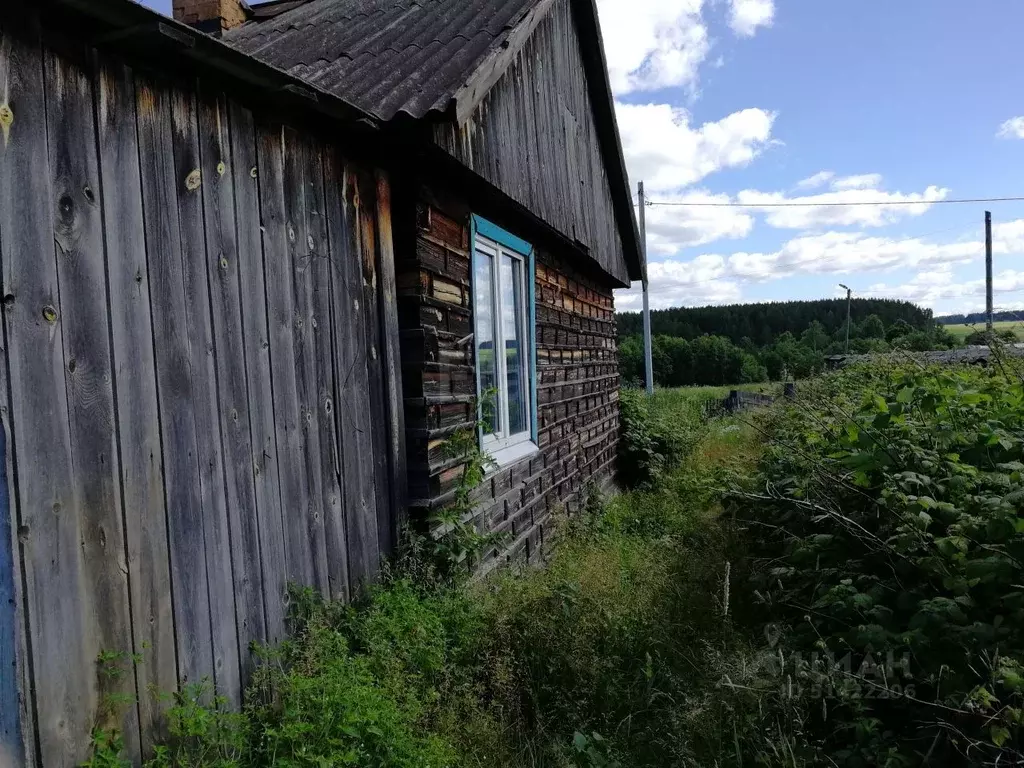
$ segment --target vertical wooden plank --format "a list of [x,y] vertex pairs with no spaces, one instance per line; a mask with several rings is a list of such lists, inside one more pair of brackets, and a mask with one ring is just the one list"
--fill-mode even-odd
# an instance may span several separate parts
[[234,704],[241,703],[241,689],[238,636],[235,621],[235,599],[232,562],[233,554],[227,514],[221,440],[217,426],[220,420],[217,396],[216,364],[211,325],[204,215],[204,190],[216,176],[216,171],[206,180],[202,174],[198,130],[198,114],[195,92],[176,89],[172,92],[172,121],[175,173],[182,261],[182,272],[187,335],[188,366],[192,381],[191,411],[193,419],[197,453],[196,478],[199,486],[204,532],[206,566],[213,654],[213,679],[217,692]]
[[293,283],[293,263],[298,235],[294,221],[288,219],[285,184],[286,148],[285,129],[260,125],[256,133],[260,173],[260,197],[264,236],[263,241],[275,423],[278,457],[282,514],[284,529],[287,580],[304,585],[316,585],[313,553],[306,516],[310,509],[310,494],[305,482],[303,447],[303,415],[296,378],[295,324],[300,317],[295,306]]
[[371,426],[366,336],[363,329],[371,317],[364,302],[359,214],[359,190],[356,175],[350,174],[341,156],[332,148],[325,163],[325,187],[332,289],[332,329],[337,400],[335,412],[341,452],[350,588],[353,592],[372,579],[379,566],[376,501],[370,438]]
[[[102,653],[129,654],[133,653],[123,518],[121,513],[119,472],[107,299],[100,170],[97,151],[92,84],[82,48],[66,56],[48,49],[44,52],[53,229],[60,295],[75,505],[66,513],[77,515],[83,571],[82,608],[87,622],[86,633],[78,640],[94,660]],[[93,713],[97,727],[121,728],[129,755],[140,755],[137,706],[110,706],[107,696],[126,696],[132,702],[136,694],[134,673],[121,661],[116,663],[118,673],[97,669],[98,712]]]
[[98,73],[98,129],[107,266],[121,477],[121,495],[126,533],[134,648],[143,658],[136,671],[143,754],[150,754],[154,735],[158,732],[161,707],[148,690],[171,691],[177,687],[177,670],[166,510],[162,478],[162,456],[156,382],[136,117],[134,74],[124,65],[102,63]]
[[246,300],[241,314],[249,409],[249,427],[252,450],[250,461],[254,487],[259,538],[259,556],[268,642],[277,643],[284,639],[287,573],[274,410],[268,321],[269,317],[264,278],[264,257],[260,202],[262,185],[261,170],[258,166],[254,121],[251,112],[232,102],[229,106],[231,123],[232,161],[229,166],[234,189],[238,245],[237,265],[240,294]]
[[0,195],[0,261],[2,265],[12,433],[17,441],[15,478],[31,649],[34,656],[33,688],[39,758],[44,765],[63,765],[85,757],[95,700],[95,661],[81,641],[88,626],[83,598],[81,538],[75,514],[67,394],[64,378],[63,330],[54,249],[51,194],[42,60],[39,40],[8,18],[0,32],[0,104],[4,104],[7,126],[0,133],[0,188],[20,193]]
[[383,382],[382,394],[386,413],[387,443],[390,503],[385,513],[387,517],[386,539],[382,544],[383,554],[391,555],[398,543],[398,535],[404,522],[407,499],[407,478],[401,361],[397,307],[397,293],[392,222],[392,204],[389,180],[383,172],[378,172],[376,202],[379,251],[378,258],[381,343]]
[[[16,560],[13,517],[16,512],[11,502],[8,467],[10,467],[6,423],[0,429],[0,520],[0,765],[23,766],[25,753],[21,727],[21,703],[19,685],[21,678],[21,665],[18,631],[21,614],[17,607],[20,603],[17,579],[20,563]],[[6,407],[6,387],[3,392],[3,402]],[[5,417],[8,410],[4,407]]]
[[211,634],[205,539],[201,491],[196,475],[199,457],[193,408],[193,380],[190,369],[189,320],[185,299],[177,189],[188,182],[187,178],[177,178],[171,120],[171,94],[167,87],[136,77],[137,114],[154,349],[166,496],[179,681],[183,685],[214,678],[213,641]]
[[315,327],[317,323],[313,310],[313,277],[318,245],[313,235],[313,220],[317,217],[315,191],[313,187],[312,149],[307,138],[287,128],[285,134],[284,200],[286,220],[288,224],[288,254],[291,267],[295,316],[293,326],[295,361],[294,373],[300,414],[302,476],[306,502],[296,523],[305,523],[314,581],[309,583],[324,594],[329,594],[323,502],[324,491],[321,479],[319,414],[316,375]]
[[359,171],[360,204],[357,211],[359,226],[363,288],[363,299],[366,306],[366,316],[363,331],[366,341],[369,384],[370,431],[361,435],[364,450],[370,451],[375,485],[377,524],[376,561],[388,550],[392,532],[391,527],[387,433],[387,412],[384,395],[385,382],[382,363],[383,347],[379,293],[379,250],[377,224],[376,180],[366,173]]
[[[203,94],[199,103],[200,144],[206,241],[207,267],[216,367],[220,427],[232,559],[237,631],[243,680],[248,679],[253,662],[248,649],[253,642],[263,643],[266,639],[257,503],[254,485],[240,285],[238,250],[236,245],[235,203],[233,183],[234,173],[229,120],[226,101],[223,96]],[[254,296],[251,303],[262,304]]]
[[325,195],[324,146],[315,141],[310,148],[307,176],[308,190],[307,203],[309,235],[314,246],[311,252],[312,301],[310,331],[314,347],[315,367],[315,391],[319,440],[319,457],[318,476],[322,486],[322,503],[329,595],[336,600],[347,600],[349,596],[347,540],[341,483],[342,461],[335,417],[336,398],[334,352],[332,337],[333,322],[330,260],[331,252],[328,237],[328,204]]

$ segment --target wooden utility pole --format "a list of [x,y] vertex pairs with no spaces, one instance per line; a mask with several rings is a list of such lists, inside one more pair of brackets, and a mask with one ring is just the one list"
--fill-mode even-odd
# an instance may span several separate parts
[[645,381],[647,395],[653,395],[653,364],[650,309],[649,304],[649,283],[647,273],[647,254],[646,239],[644,182],[640,181],[638,191],[640,240],[641,238],[641,253],[643,261],[643,321],[644,337]]
[[846,329],[845,350],[845,354],[849,355],[850,347],[850,333],[852,317],[851,315],[852,291],[849,287],[843,284],[839,284],[841,288],[845,288],[847,292],[847,310]]
[[993,330],[993,249],[991,213],[986,210],[985,215],[986,268],[986,328],[988,333],[991,334]]

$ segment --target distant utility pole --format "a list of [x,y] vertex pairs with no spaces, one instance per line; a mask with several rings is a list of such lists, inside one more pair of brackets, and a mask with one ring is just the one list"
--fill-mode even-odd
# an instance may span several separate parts
[[839,287],[846,289],[847,293],[847,314],[846,329],[845,352],[848,356],[850,349],[850,338],[851,316],[852,290],[847,286],[841,283]]
[[653,374],[651,324],[649,301],[649,283],[647,273],[647,259],[645,213],[645,203],[644,184],[641,180],[638,191],[640,239],[641,243],[641,253],[643,261],[643,274],[642,278],[643,292],[643,317],[644,339],[645,373],[645,381],[647,394],[652,396],[654,387],[653,382]]
[[993,253],[992,224],[991,213],[986,210],[985,215],[986,268],[986,323],[987,331],[990,335],[993,330]]

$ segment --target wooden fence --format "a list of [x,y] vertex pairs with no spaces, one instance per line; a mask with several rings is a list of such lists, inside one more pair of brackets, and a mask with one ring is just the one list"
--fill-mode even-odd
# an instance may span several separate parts
[[20,754],[45,766],[72,765],[87,757],[90,731],[97,726],[122,728],[129,755],[137,761],[158,734],[161,706],[150,690],[167,692],[206,679],[237,705],[250,667],[249,645],[283,638],[288,582],[310,585],[338,599],[372,576],[394,537],[404,475],[388,184],[382,175],[347,162],[337,147],[268,119],[203,83],[162,81],[86,48],[56,44],[0,15],[0,208],[4,361],[1,398],[11,505],[2,509],[0,548],[0,757]]

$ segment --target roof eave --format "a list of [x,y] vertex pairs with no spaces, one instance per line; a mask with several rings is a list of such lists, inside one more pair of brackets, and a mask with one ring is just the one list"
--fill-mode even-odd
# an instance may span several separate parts
[[627,260],[630,280],[646,280],[646,265],[636,217],[633,211],[632,195],[615,112],[614,99],[609,78],[596,0],[571,0],[580,32],[581,46],[595,118],[613,196],[618,226]]
[[44,15],[48,11],[61,13],[54,20],[64,25],[70,22],[64,11],[91,20],[96,26],[87,39],[87,44],[126,49],[153,57],[160,56],[163,64],[169,52],[228,79],[285,101],[301,103],[305,107],[321,113],[335,120],[375,130],[380,129],[380,123],[375,117],[354,105],[305,81],[238,50],[205,33],[149,9],[131,0],[44,0],[38,8]]

